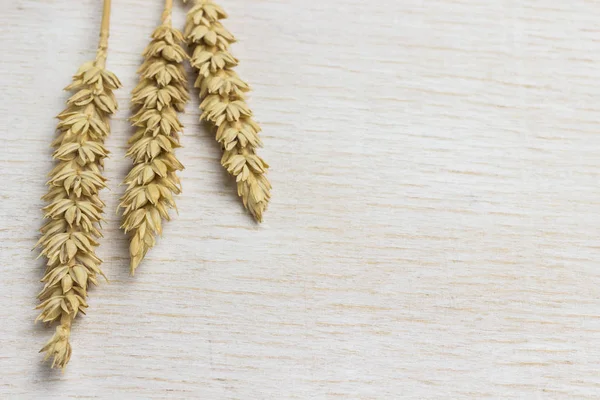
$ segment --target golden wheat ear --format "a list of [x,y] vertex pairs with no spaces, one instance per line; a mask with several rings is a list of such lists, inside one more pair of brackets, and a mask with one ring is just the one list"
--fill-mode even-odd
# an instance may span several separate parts
[[127,154],[133,161],[133,166],[124,182],[127,188],[119,206],[123,209],[122,229],[130,236],[130,268],[132,276],[150,248],[155,245],[156,236],[161,234],[163,220],[169,220],[168,210],[175,207],[174,196],[180,193],[181,189],[177,172],[184,168],[175,156],[175,149],[179,147],[179,134],[183,127],[178,118],[178,112],[182,112],[189,97],[186,85],[187,81],[183,63],[188,57],[182,46],[184,40],[181,32],[173,28],[171,21],[172,0],[167,0],[162,17],[162,24],[152,32],[152,40],[143,53],[144,61],[139,70],[140,79],[132,94],[132,103],[135,111],[131,121],[136,131],[129,141],[130,146]]
[[73,77],[73,82],[65,89],[75,93],[68,99],[66,109],[58,115],[58,135],[51,145],[55,148],[53,158],[58,161],[56,167],[51,171],[48,183],[49,189],[43,199],[49,203],[43,210],[47,220],[41,230],[42,236],[37,245],[47,260],[46,275],[41,279],[45,284],[39,296],[41,312],[37,319],[49,323],[60,321],[55,334],[40,351],[46,353],[45,359],[52,358],[52,367],[65,368],[71,356],[70,336],[72,323],[78,312],[84,312],[87,307],[87,289],[90,284],[97,284],[97,275],[103,275],[100,269],[101,260],[95,255],[95,248],[99,245],[96,239],[101,236],[100,225],[104,204],[98,196],[99,191],[106,186],[106,179],[102,176],[103,162],[108,153],[104,145],[105,138],[110,134],[109,117],[118,109],[113,91],[122,86],[115,75],[105,69],[109,34],[110,0],[105,0],[104,4],[99,46],[95,60],[84,64]]
[[245,100],[245,93],[250,90],[248,85],[240,79],[233,69],[239,61],[229,52],[230,46],[235,40],[232,34],[227,31],[219,21],[227,17],[226,13],[211,0],[193,0],[193,5],[187,14],[184,34],[190,53],[190,64],[199,73],[195,85],[200,91],[201,107],[201,119],[209,122],[216,128],[216,138],[222,146],[223,152],[221,163],[236,180],[239,195],[245,207],[257,221],[262,222],[263,215],[270,199],[271,185],[265,174],[269,166],[256,153],[261,144],[259,136],[260,126],[252,119],[252,113]]

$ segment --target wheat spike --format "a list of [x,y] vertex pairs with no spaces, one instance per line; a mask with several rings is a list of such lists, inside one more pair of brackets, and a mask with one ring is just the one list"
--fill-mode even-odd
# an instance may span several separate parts
[[41,302],[37,308],[42,310],[37,319],[48,323],[61,321],[54,335],[39,352],[46,352],[45,360],[53,356],[52,367],[65,368],[71,356],[70,336],[72,323],[79,311],[84,312],[87,307],[86,299],[88,284],[97,284],[97,275],[103,275],[100,269],[101,260],[95,255],[95,249],[98,245],[96,238],[101,237],[100,226],[104,204],[97,193],[106,186],[106,179],[102,176],[103,160],[109,154],[103,143],[110,131],[109,118],[118,108],[113,92],[122,85],[115,75],[105,69],[107,52],[110,0],[105,0],[100,37],[100,42],[95,60],[84,64],[74,76],[71,84],[65,89],[74,92],[67,102],[67,108],[58,115],[58,135],[51,145],[55,148],[53,156],[58,162],[49,175],[49,192],[42,198],[49,203],[43,210],[48,220],[41,229],[42,236],[35,247],[41,247],[41,254],[47,258],[46,274],[42,279],[45,285],[38,297]]
[[188,57],[182,46],[184,40],[182,34],[172,27],[171,20],[172,1],[167,0],[161,24],[152,34],[152,40],[143,53],[145,60],[139,70],[140,80],[132,94],[132,104],[136,112],[130,120],[136,131],[129,141],[130,147],[127,154],[135,164],[125,179],[127,188],[119,206],[124,209],[122,227],[130,236],[130,268],[132,276],[150,248],[155,245],[155,236],[162,234],[162,220],[170,220],[168,210],[175,207],[174,196],[180,193],[180,182],[176,172],[184,168],[175,156],[174,151],[179,146],[179,133],[183,127],[177,116],[177,112],[183,112],[186,103],[189,99],[186,84],[186,76],[183,63]]
[[233,69],[239,61],[229,52],[230,46],[235,40],[232,34],[225,29],[219,21],[227,17],[226,13],[211,0],[194,0],[192,8],[188,11],[184,34],[191,54],[191,64],[199,74],[194,86],[200,89],[202,115],[200,119],[208,121],[216,127],[216,137],[223,149],[222,164],[231,175],[235,176],[239,194],[245,206],[258,222],[262,222],[263,214],[269,201],[271,186],[265,174],[269,166],[256,153],[257,148],[261,146],[261,141],[258,135],[260,128],[252,117],[252,113],[245,100],[245,93],[250,90],[249,86],[239,78]]

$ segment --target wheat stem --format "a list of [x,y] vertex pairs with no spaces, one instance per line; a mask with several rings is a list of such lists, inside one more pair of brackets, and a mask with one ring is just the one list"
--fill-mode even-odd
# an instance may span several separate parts
[[226,13],[211,0],[195,0],[192,8],[188,11],[184,35],[187,41],[191,56],[191,66],[198,71],[198,78],[195,85],[200,89],[202,115],[201,120],[209,121],[216,129],[216,137],[223,149],[222,164],[236,180],[239,194],[245,207],[260,223],[270,198],[271,186],[265,174],[269,166],[255,153],[261,145],[259,136],[260,128],[252,117],[252,113],[245,100],[245,93],[250,90],[249,86],[239,78],[233,69],[239,62],[229,51],[230,46],[235,40],[232,34],[218,21],[227,17]]
[[162,24],[166,25],[171,26],[171,21],[173,4],[173,0],[165,0],[165,5],[161,20],[162,20]]
[[132,276],[149,249],[155,245],[156,236],[161,234],[163,221],[169,219],[168,209],[175,207],[174,196],[181,192],[180,183],[176,173],[184,168],[175,156],[175,150],[179,146],[179,133],[183,127],[177,116],[177,112],[183,112],[186,103],[189,99],[186,85],[187,81],[183,63],[188,57],[181,45],[184,40],[182,34],[171,26],[171,16],[172,0],[166,0],[161,25],[152,33],[152,40],[143,53],[145,60],[139,70],[140,81],[132,93],[132,102],[135,112],[130,121],[137,130],[129,141],[130,147],[127,154],[133,161],[133,167],[125,179],[127,188],[120,205],[123,210],[122,228],[130,237],[130,269]]
[[53,357],[52,367],[65,368],[71,356],[70,336],[72,323],[77,314],[87,308],[87,289],[90,284],[97,284],[97,275],[102,273],[100,269],[101,260],[96,256],[97,238],[101,237],[100,226],[104,204],[98,196],[99,191],[106,186],[106,179],[102,176],[103,160],[109,154],[103,143],[110,131],[109,118],[116,110],[117,106],[113,91],[121,86],[116,76],[105,69],[110,1],[106,0],[104,10],[100,43],[96,59],[81,66],[66,89],[75,92],[68,100],[66,109],[58,115],[59,122],[57,128],[59,134],[52,144],[54,149],[53,158],[58,161],[47,184],[50,188],[44,198],[49,204],[44,208],[46,221],[41,230],[42,236],[36,246],[41,248],[41,254],[47,258],[46,274],[42,279],[45,285],[38,297],[41,302],[37,308],[42,310],[37,319],[49,323],[61,321],[54,335],[40,351],[46,353],[46,359]]
[[105,66],[107,56],[110,25],[111,0],[104,0],[103,5],[102,17],[100,31],[100,38],[96,58],[96,65],[102,68]]

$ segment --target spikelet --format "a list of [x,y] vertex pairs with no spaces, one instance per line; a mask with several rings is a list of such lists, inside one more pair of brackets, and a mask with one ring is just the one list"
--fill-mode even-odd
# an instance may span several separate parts
[[98,53],[95,61],[85,63],[73,77],[73,82],[65,89],[74,92],[67,102],[67,108],[58,115],[58,137],[51,143],[55,150],[52,157],[59,162],[49,175],[49,192],[42,198],[49,203],[43,210],[48,220],[41,229],[42,236],[37,244],[47,261],[46,275],[41,280],[46,284],[39,295],[41,313],[36,320],[50,323],[60,321],[54,335],[39,352],[46,352],[46,359],[53,357],[52,367],[65,368],[71,355],[70,335],[72,322],[79,312],[83,313],[88,306],[86,302],[88,285],[97,283],[97,275],[103,275],[100,269],[101,260],[95,255],[95,249],[98,245],[97,238],[101,237],[100,226],[104,204],[97,193],[106,186],[106,179],[102,176],[103,160],[109,154],[103,144],[110,131],[109,118],[118,108],[112,91],[122,86],[116,76],[105,69],[108,34],[107,18],[105,14]]
[[125,179],[127,188],[119,206],[124,209],[122,227],[130,237],[130,269],[132,275],[150,248],[155,245],[155,237],[162,233],[162,220],[170,220],[168,209],[175,208],[174,195],[180,194],[180,182],[176,172],[184,168],[175,156],[174,151],[179,146],[179,133],[183,127],[177,116],[177,112],[183,112],[189,97],[186,86],[186,77],[183,62],[188,57],[181,45],[184,41],[182,34],[171,26],[171,6],[167,2],[167,8],[163,14],[163,22],[153,33],[151,42],[143,53],[145,60],[139,70],[140,81],[132,94],[132,103],[136,112],[130,120],[136,131],[129,141],[130,147],[127,154],[135,164]]
[[245,93],[250,90],[249,86],[239,78],[233,69],[239,62],[230,52],[229,47],[236,40],[218,21],[227,17],[226,13],[211,0],[194,0],[194,6],[188,11],[184,34],[190,51],[191,65],[199,74],[194,86],[200,89],[202,115],[200,119],[208,121],[216,127],[216,137],[223,149],[222,164],[231,175],[235,176],[239,194],[245,206],[257,221],[261,222],[270,197],[271,186],[265,174],[268,166],[256,153],[257,148],[261,146],[261,141],[258,135],[260,128],[252,117],[252,113],[245,100]]

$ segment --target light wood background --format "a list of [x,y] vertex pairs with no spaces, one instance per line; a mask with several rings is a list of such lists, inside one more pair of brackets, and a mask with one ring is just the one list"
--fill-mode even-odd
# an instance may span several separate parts
[[[3,0],[0,16],[0,122],[2,126],[0,220],[0,397],[18,399],[157,398],[242,399],[600,399],[600,106],[600,1],[585,0],[320,0],[221,0],[231,17],[225,24],[240,39],[233,52],[242,60],[238,72],[255,88],[249,101],[264,129],[264,157],[272,166],[273,199],[264,224],[258,227],[240,206],[233,183],[219,165],[220,151],[212,135],[198,124],[197,99],[189,104],[182,150],[184,192],[178,199],[179,212],[134,278],[127,276],[127,240],[118,229],[117,200],[124,188],[118,186],[131,164],[124,157],[128,135],[128,100],[142,51],[161,14],[161,1],[114,0],[108,67],[122,79],[125,87],[117,93],[121,106],[107,144],[113,155],[105,166],[111,189],[103,192],[108,220],[99,252],[110,280],[91,292],[89,313],[77,322],[72,339],[74,354],[66,372],[50,371],[37,352],[53,331],[33,322],[44,262],[30,251],[38,237],[45,178],[51,167],[49,144],[54,134],[55,119],[67,96],[61,91],[80,64],[94,56],[101,9],[101,0]],[[178,3],[174,21],[182,27],[185,7]]]

